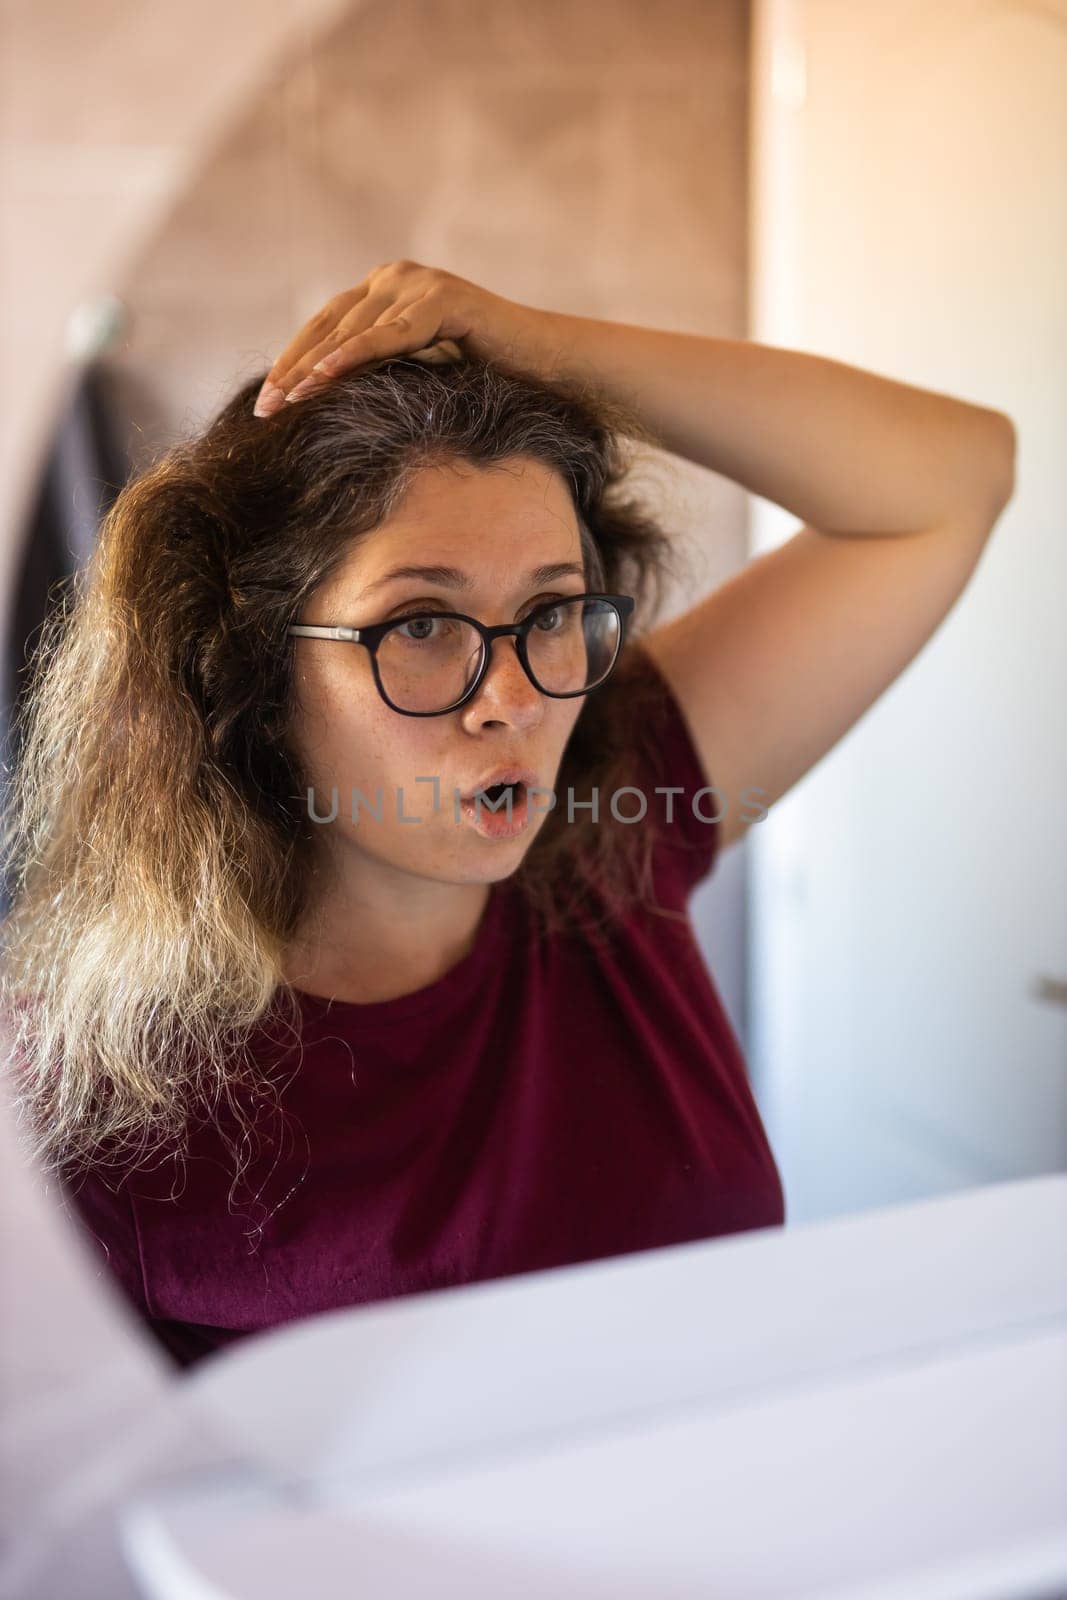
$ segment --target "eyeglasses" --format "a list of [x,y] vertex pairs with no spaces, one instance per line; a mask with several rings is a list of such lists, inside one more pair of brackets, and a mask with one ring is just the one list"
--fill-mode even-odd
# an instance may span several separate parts
[[584,594],[564,597],[538,605],[518,624],[489,627],[464,614],[436,610],[409,613],[383,623],[361,628],[293,623],[287,630],[289,635],[362,644],[369,650],[376,686],[386,704],[401,715],[436,716],[455,710],[474,696],[488,669],[494,639],[514,635],[519,658],[531,682],[542,693],[557,699],[584,695],[605,681],[615,666],[635,599],[624,595]]

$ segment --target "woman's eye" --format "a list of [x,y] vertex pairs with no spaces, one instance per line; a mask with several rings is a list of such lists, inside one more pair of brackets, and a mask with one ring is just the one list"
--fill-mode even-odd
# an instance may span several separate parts
[[417,642],[423,642],[434,637],[433,630],[441,627],[441,618],[424,614],[410,617],[397,619],[397,626],[396,630],[401,636]]

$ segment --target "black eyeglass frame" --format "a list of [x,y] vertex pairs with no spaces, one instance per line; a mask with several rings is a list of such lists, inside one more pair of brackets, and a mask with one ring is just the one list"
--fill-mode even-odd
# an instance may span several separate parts
[[[335,625],[290,624],[287,635],[336,640],[365,645],[369,651],[375,683],[383,701],[398,714],[419,717],[446,715],[464,705],[477,691],[489,668],[493,641],[499,637],[515,635],[517,654],[530,681],[539,692],[554,698],[570,698],[587,694],[607,680],[616,665],[625,637],[627,623],[635,607],[635,597],[584,592],[577,595],[563,595],[535,607],[521,623],[491,627],[466,614],[435,610],[411,612],[382,623],[359,628]],[[448,618],[468,623],[480,634],[482,642],[482,657],[472,683],[456,702],[437,711],[426,712],[406,710],[394,704],[384,690],[378,667],[377,654],[381,641],[391,629],[425,618]],[[607,670],[597,682],[581,690],[556,693],[543,688],[531,668],[527,651],[527,637],[539,615],[576,600],[606,601],[614,607],[619,617],[619,634],[613,659]]]

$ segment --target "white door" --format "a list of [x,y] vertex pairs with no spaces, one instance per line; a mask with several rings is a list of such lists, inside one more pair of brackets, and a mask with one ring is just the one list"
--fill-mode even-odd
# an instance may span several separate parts
[[[748,835],[752,857],[753,1075],[784,1174],[791,1221],[1067,1166],[1067,0],[771,0],[755,7],[753,69],[753,339],[813,351],[1009,412],[1018,429],[1017,491],[967,589],[932,641],[834,751]],[[780,509],[754,500],[754,550],[777,543],[798,525]]]

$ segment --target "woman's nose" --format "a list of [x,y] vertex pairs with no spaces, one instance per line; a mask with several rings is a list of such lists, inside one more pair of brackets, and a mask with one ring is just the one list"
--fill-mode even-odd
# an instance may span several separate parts
[[534,705],[542,699],[541,692],[532,681],[524,666],[518,651],[518,641],[515,636],[502,636],[493,640],[490,649],[490,657],[481,683],[473,699],[477,701],[488,693],[489,698],[518,702],[522,705]]

